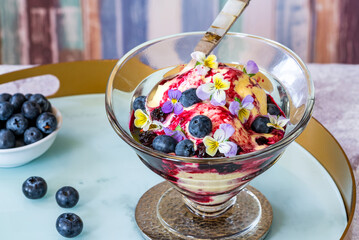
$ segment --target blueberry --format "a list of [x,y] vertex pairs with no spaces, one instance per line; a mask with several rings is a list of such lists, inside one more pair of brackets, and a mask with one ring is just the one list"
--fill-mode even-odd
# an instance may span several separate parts
[[24,133],[28,126],[28,120],[21,114],[15,114],[8,119],[6,123],[6,128],[10,130],[16,135],[21,135]]
[[18,93],[14,94],[10,99],[9,102],[12,104],[14,108],[14,112],[19,112],[21,111],[21,107],[22,105],[26,100],[26,99],[24,95],[20,93]]
[[27,99],[28,101],[33,94],[29,93],[27,94],[25,94],[26,101]]
[[41,108],[42,113],[43,112],[47,112],[51,106],[49,102],[46,98],[46,97],[41,94],[36,94],[32,95],[29,99],[29,101],[32,101],[38,103]]
[[167,153],[174,152],[177,144],[177,142],[173,137],[165,135],[160,135],[154,138],[152,145],[155,150],[156,150]]
[[25,145],[24,140],[21,138],[17,138],[16,140],[15,147],[21,147]]
[[270,133],[273,129],[272,127],[268,127],[267,124],[268,123],[270,123],[270,121],[267,117],[261,116],[259,116],[252,122],[251,127],[252,130],[258,133]]
[[281,113],[279,109],[275,104],[270,103],[268,104],[267,105],[267,112],[272,115],[279,116],[277,115],[281,115]]
[[55,197],[57,202],[60,207],[67,208],[71,208],[75,206],[78,203],[79,199],[79,195],[78,191],[74,188],[70,186],[66,186],[61,188],[56,192],[56,193]]
[[38,116],[38,117],[36,121],[36,125],[38,129],[42,131],[43,133],[48,134],[52,133],[56,128],[57,126],[57,120],[53,113],[45,112]]
[[22,114],[27,118],[31,120],[35,120],[41,113],[41,107],[35,102],[31,101],[27,101],[23,103],[21,110]]
[[194,147],[194,143],[190,140],[188,139],[186,139],[178,143],[175,149],[175,154],[179,156],[183,156],[188,157],[193,156],[195,153]]
[[189,131],[193,136],[198,138],[202,138],[211,133],[212,129],[212,123],[210,119],[206,116],[202,115],[198,115],[191,119],[191,120],[189,124]]
[[22,190],[25,196],[30,199],[37,199],[41,198],[46,194],[47,190],[47,185],[46,181],[42,178],[37,176],[33,176],[31,177],[30,177],[24,182],[22,186]]
[[25,129],[24,136],[24,143],[28,145],[29,144],[36,142],[42,139],[43,138],[43,134],[42,133],[38,128],[34,127],[31,127],[26,130]]
[[0,149],[4,149],[13,148],[15,146],[16,142],[15,136],[10,130],[6,129],[1,129],[0,132]]
[[142,109],[140,110],[146,111],[145,104],[146,106],[146,96],[140,96],[136,98],[133,103],[133,108],[135,112],[138,109]]
[[198,103],[202,101],[202,100],[198,98],[196,92],[196,88],[192,88],[183,92],[179,100],[184,107],[189,107],[196,103]]
[[0,102],[0,120],[6,121],[6,120],[10,118],[11,115],[13,114],[14,108],[9,102]]
[[0,94],[0,102],[8,102],[10,100],[11,96],[11,94],[7,93],[4,93]]
[[60,235],[67,238],[72,238],[77,236],[82,232],[83,228],[83,223],[80,217],[77,215],[73,213],[62,213],[57,219],[56,224],[56,228]]

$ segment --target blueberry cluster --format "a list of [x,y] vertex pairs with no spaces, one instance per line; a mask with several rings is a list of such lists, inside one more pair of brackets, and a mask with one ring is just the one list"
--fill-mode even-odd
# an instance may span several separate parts
[[41,94],[28,94],[24,95],[19,93],[12,95],[3,92],[0,96],[0,149],[5,149],[17,147],[30,144],[38,141],[54,131],[57,127],[57,120],[52,111],[51,103]]
[[[63,213],[57,218],[56,223],[56,228],[60,235],[69,238],[75,237],[81,233],[83,228],[83,223],[80,217],[73,213]],[[36,176],[32,176],[25,180],[22,186],[22,190],[25,196],[30,199],[39,199],[45,196],[48,187],[46,182],[43,178]],[[66,186],[59,189],[56,193],[55,197],[56,201],[60,207],[65,208],[72,208],[78,203],[79,199],[79,195],[78,191],[74,188],[70,186]]]

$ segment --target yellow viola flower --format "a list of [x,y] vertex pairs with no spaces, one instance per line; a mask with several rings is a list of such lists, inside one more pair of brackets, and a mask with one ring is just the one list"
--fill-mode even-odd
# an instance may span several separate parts
[[236,144],[227,140],[234,134],[235,130],[232,125],[228,124],[221,124],[214,134],[213,137],[207,136],[203,139],[203,142],[206,148],[206,153],[212,157],[216,155],[217,151],[221,152],[222,153],[227,157],[235,156],[237,154],[237,150],[238,148]]
[[150,128],[151,124],[151,122],[148,115],[140,109],[137,109],[135,112],[135,118],[134,123],[135,127],[140,128],[141,128],[146,131]]
[[238,117],[242,124],[246,122],[248,119],[250,115],[250,110],[253,109],[254,105],[253,104],[254,99],[253,98],[251,95],[247,95],[242,101],[240,99],[236,98],[235,97],[235,101],[231,102],[229,109],[232,114]]
[[268,125],[266,126],[271,127],[284,131],[284,126],[291,120],[281,116],[275,116],[268,114],[268,116],[270,121],[271,122],[266,124]]
[[214,55],[210,55],[206,58],[205,58],[204,62],[204,66],[214,69],[217,69],[218,67],[217,57]]
[[197,61],[196,68],[196,69],[201,76],[205,76],[211,68],[212,69],[217,69],[218,67],[217,57],[214,55],[209,55],[207,58],[204,53],[199,51],[194,51],[196,52],[191,53],[191,57],[195,60]]
[[223,75],[219,73],[218,73],[213,76],[213,84],[212,82],[203,84],[197,88],[196,93],[197,97],[201,99],[201,100],[205,100],[209,99],[211,100],[211,104],[215,106],[224,106],[226,102],[226,95],[225,90],[228,90],[230,87],[230,82],[224,79]]

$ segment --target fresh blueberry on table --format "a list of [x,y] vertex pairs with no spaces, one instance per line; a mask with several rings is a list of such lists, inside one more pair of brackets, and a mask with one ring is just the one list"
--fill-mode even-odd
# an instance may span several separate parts
[[174,152],[177,144],[177,142],[173,137],[166,135],[160,135],[156,137],[155,137],[152,144],[153,148],[156,150],[167,153]]
[[27,99],[28,101],[33,94],[29,93],[27,94],[25,94],[26,101]]
[[0,102],[8,102],[10,100],[11,96],[11,94],[7,93],[4,93],[0,94]]
[[253,121],[251,125],[251,129],[255,132],[260,133],[270,133],[273,129],[272,127],[268,127],[267,124],[267,123],[271,123],[270,122],[269,118],[263,116],[259,116]]
[[20,112],[21,110],[22,105],[26,100],[25,96],[23,94],[19,93],[15,93],[14,96],[13,94],[9,101],[14,108],[14,112]]
[[198,138],[202,138],[211,133],[212,131],[212,124],[211,119],[206,116],[202,115],[198,115],[191,119],[191,120],[189,124],[189,131],[191,135]]
[[46,97],[41,94],[36,94],[32,95],[29,99],[29,101],[32,101],[37,103],[41,107],[41,111],[44,112],[48,112],[51,108],[51,106],[49,102],[46,98]]
[[272,115],[279,116],[277,115],[281,115],[281,113],[279,109],[275,104],[271,103],[270,103],[268,104],[267,105],[267,112]]
[[192,88],[183,92],[179,100],[181,104],[185,107],[189,107],[196,103],[198,103],[202,101],[202,100],[198,98],[196,92],[196,88]]
[[43,133],[48,134],[52,133],[56,128],[57,126],[57,120],[53,113],[45,112],[41,114],[40,114],[37,119],[36,121],[36,125],[38,129],[42,131]]
[[10,130],[16,135],[18,136],[23,134],[27,128],[28,126],[28,121],[22,114],[18,113],[13,115],[7,120],[6,124],[6,128]]
[[133,108],[135,112],[138,109],[142,109],[140,110],[146,111],[145,105],[146,103],[146,96],[140,96],[136,98],[133,103]]
[[31,127],[26,130],[25,129],[24,136],[24,142],[26,145],[34,143],[42,139],[43,138],[43,134],[42,133],[38,128],[34,127]]
[[195,153],[194,147],[194,143],[190,140],[188,139],[184,139],[186,140],[183,140],[176,145],[175,152],[176,155],[181,156],[189,157],[194,155]]
[[7,129],[1,129],[0,132],[0,149],[6,149],[15,147],[16,141],[15,135],[9,130]]
[[25,145],[23,138],[17,138],[16,140],[15,147],[21,147]]
[[33,176],[31,177],[30,177],[23,183],[22,188],[23,193],[27,198],[32,199],[37,199],[41,198],[46,194],[47,190],[47,185],[46,181],[42,178],[37,176]]
[[56,224],[56,228],[60,235],[67,238],[72,238],[77,236],[82,232],[83,228],[83,223],[80,217],[77,215],[73,213],[62,213],[57,219]]
[[31,101],[25,101],[22,106],[21,111],[24,116],[30,120],[34,120],[40,115],[42,111],[40,106],[38,103]]
[[78,191],[74,188],[70,186],[66,186],[61,188],[56,192],[56,193],[55,197],[56,201],[60,207],[67,208],[71,208],[75,206],[78,203],[79,199],[79,195]]
[[5,121],[10,118],[11,115],[13,114],[14,108],[9,102],[0,102],[0,120]]

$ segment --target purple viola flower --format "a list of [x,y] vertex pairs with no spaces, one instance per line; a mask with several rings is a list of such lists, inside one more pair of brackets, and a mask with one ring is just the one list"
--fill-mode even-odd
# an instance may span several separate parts
[[163,104],[162,108],[161,108],[164,113],[171,113],[173,112],[178,115],[178,114],[182,113],[183,109],[183,107],[179,100],[182,94],[179,90],[169,90],[168,93],[169,100]]
[[163,129],[165,133],[165,135],[171,136],[172,137],[178,142],[182,141],[182,140],[186,139],[186,137],[182,131],[177,130],[173,131],[170,129],[166,127],[164,128]]
[[231,104],[230,102],[229,110],[234,116],[238,116],[239,120],[243,123],[245,123],[248,119],[249,118],[251,109],[253,109],[254,105],[253,104],[254,99],[253,98],[251,95],[247,95],[241,102],[237,97]]
[[236,144],[233,142],[228,141],[227,144],[231,145],[230,146],[230,148],[229,152],[223,154],[227,157],[232,157],[237,155],[238,148],[237,144]]
[[253,60],[249,60],[246,65],[247,66],[243,68],[243,71],[251,77],[255,75],[259,70],[258,66]]

